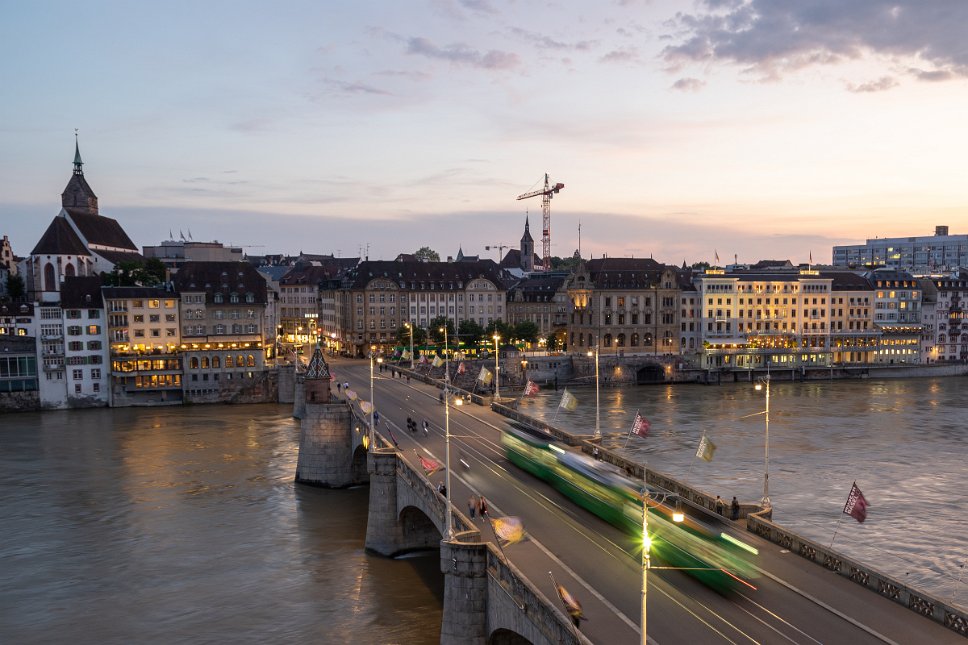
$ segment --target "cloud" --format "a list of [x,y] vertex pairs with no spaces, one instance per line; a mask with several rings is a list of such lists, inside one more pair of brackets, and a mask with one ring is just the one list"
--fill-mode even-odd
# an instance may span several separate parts
[[537,32],[531,31],[516,27],[511,28],[512,33],[523,38],[540,49],[571,51],[589,51],[597,45],[597,41],[589,40],[585,40],[570,42],[559,41]]
[[330,78],[324,78],[324,82],[346,94],[365,95],[384,95],[389,96],[391,93],[382,89],[358,82],[348,82]]
[[408,40],[407,53],[424,56],[428,58],[448,61],[455,64],[486,69],[509,69],[517,66],[520,60],[516,53],[497,50],[490,50],[486,52],[482,52],[460,43],[452,44],[445,47],[438,47],[425,38],[413,37]]
[[816,65],[833,65],[848,61],[874,57],[897,61],[917,61],[921,65],[909,68],[909,73],[925,80],[945,80],[957,77],[968,78],[968,49],[964,45],[964,25],[968,23],[968,4],[962,0],[895,0],[889,4],[881,0],[853,0],[846,2],[827,0],[798,0],[792,3],[773,0],[702,0],[697,13],[679,13],[666,26],[674,43],[663,50],[661,56],[672,69],[679,69],[685,64],[716,62],[736,64],[764,79],[779,79],[784,73]]
[[491,4],[486,0],[459,0],[459,4],[465,8],[482,13],[495,14],[498,13]]
[[639,55],[637,49],[630,47],[624,47],[610,51],[599,59],[599,62],[608,63],[631,63],[639,61]]
[[672,89],[683,91],[690,91],[694,92],[700,90],[705,84],[705,82],[699,79],[693,78],[680,78],[672,85]]
[[879,79],[860,84],[847,83],[847,87],[848,91],[856,93],[870,93],[884,91],[891,89],[899,84],[897,80],[892,77],[886,76]]

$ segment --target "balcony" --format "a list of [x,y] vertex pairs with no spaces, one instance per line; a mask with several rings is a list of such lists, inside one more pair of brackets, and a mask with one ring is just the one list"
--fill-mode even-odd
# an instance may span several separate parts
[[49,373],[61,371],[65,371],[65,365],[44,365],[42,370],[46,373]]

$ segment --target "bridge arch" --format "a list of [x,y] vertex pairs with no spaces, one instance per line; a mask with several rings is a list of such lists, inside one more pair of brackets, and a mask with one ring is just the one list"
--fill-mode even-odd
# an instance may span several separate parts
[[647,363],[636,369],[636,384],[661,383],[665,381],[665,374],[663,366],[658,363]]
[[531,641],[523,636],[510,630],[500,628],[492,632],[488,640],[488,645],[530,645]]

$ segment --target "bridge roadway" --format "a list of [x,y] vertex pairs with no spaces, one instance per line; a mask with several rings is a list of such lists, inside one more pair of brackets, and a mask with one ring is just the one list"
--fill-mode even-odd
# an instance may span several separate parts
[[[508,421],[488,408],[471,404],[451,408],[452,497],[455,508],[467,515],[467,501],[472,493],[486,496],[492,516],[520,515],[531,539],[505,549],[506,556],[551,600],[557,599],[548,571],[580,601],[587,616],[580,629],[594,644],[640,643],[641,566],[635,539],[580,508],[552,488],[507,462],[500,445],[500,430]],[[755,590],[744,590],[727,598],[707,588],[682,571],[652,568],[648,576],[648,634],[650,643],[794,643],[798,644],[933,643],[965,643],[960,635],[748,532],[738,524],[747,542],[760,549],[758,564],[762,571]],[[438,401],[439,389],[403,378],[391,378],[388,371],[375,374],[376,404],[381,414],[380,429],[385,437],[388,423],[403,455],[413,463],[417,452],[444,461],[444,408]],[[337,359],[332,366],[337,379],[348,382],[364,400],[369,398],[369,362]],[[412,435],[405,427],[408,414],[418,422],[418,432]],[[427,438],[419,427],[425,418],[432,426]],[[478,517],[483,536],[494,536]],[[430,477],[434,483],[443,481],[443,471]],[[653,557],[653,568],[663,564]]]

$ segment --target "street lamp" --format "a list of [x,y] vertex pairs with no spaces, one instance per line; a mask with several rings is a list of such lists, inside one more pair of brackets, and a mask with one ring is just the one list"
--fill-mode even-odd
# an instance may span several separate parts
[[769,365],[767,365],[767,375],[758,379],[755,388],[757,391],[761,390],[765,387],[765,409],[764,413],[765,423],[764,465],[763,499],[762,497],[761,504],[766,507],[772,506],[769,496],[768,482],[769,478],[769,423],[770,401],[770,382]]
[[[651,538],[648,533],[648,501],[650,497],[648,489],[643,486],[643,514],[642,531],[643,539],[641,564],[642,570],[641,613],[641,645],[647,645],[647,607],[648,573],[651,564],[650,559]],[[681,506],[681,502],[677,500],[675,509],[673,513],[673,522],[680,523],[684,521],[684,514]],[[657,503],[662,503],[671,493],[659,494],[656,499]]]
[[382,363],[382,357],[376,357],[375,352],[375,345],[371,345],[370,352],[370,404],[371,408],[370,413],[370,444],[375,446],[374,441],[375,424],[374,423],[375,408],[374,389],[374,361],[378,363]]
[[495,399],[500,399],[499,386],[500,382],[499,371],[499,344],[500,336],[495,333],[493,337],[495,345]]
[[590,351],[586,354],[590,357],[594,354],[595,362],[595,373],[596,395],[596,413],[595,438],[601,439],[600,420],[599,372],[599,348],[597,344],[595,345],[594,352]]
[[453,541],[454,535],[452,516],[452,502],[450,454],[449,406],[450,408],[449,383],[449,360],[446,348],[448,345],[447,330],[446,326],[440,330],[444,332],[445,344],[445,376],[443,389],[444,393],[445,413],[445,464],[446,532],[447,541]]
[[409,330],[410,334],[410,363],[411,361],[410,369],[413,370],[414,368],[414,330],[412,324],[406,321],[404,324]]

